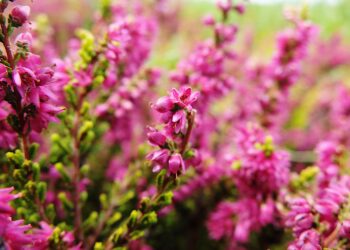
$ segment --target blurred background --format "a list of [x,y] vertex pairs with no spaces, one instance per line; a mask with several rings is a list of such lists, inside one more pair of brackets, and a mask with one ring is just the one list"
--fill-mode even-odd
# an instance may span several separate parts
[[[349,40],[350,34],[350,0],[250,0],[248,1],[242,1],[247,3],[247,12],[235,21],[240,25],[240,39],[241,43],[250,36],[251,48],[257,51],[258,55],[265,56],[270,55],[274,45],[273,41],[275,37],[276,32],[284,28],[288,25],[283,16],[283,10],[288,6],[307,6],[310,20],[320,26],[321,36],[328,37],[340,34],[344,39]],[[167,61],[166,65],[171,67],[173,62],[178,60],[187,50],[187,47],[191,47],[189,40],[195,42],[204,38],[208,35],[205,29],[198,29],[203,16],[207,13],[215,13],[214,6],[215,0],[141,0],[142,3],[146,3],[151,5],[155,2],[166,2],[162,11],[166,14],[173,13],[174,16],[168,15],[165,21],[169,23],[173,21],[173,27],[178,33],[174,36],[172,31],[167,34],[166,41],[162,46],[157,46],[162,52],[161,58],[154,58],[158,63],[158,60]],[[60,41],[62,53],[65,51],[65,41],[74,35],[74,29],[78,27],[90,27],[93,21],[94,9],[106,0],[52,0],[48,1],[30,0],[20,0],[23,2],[32,6],[34,15],[41,17],[41,22],[49,22],[54,28],[54,35],[56,40]],[[42,14],[47,16],[45,21]]]

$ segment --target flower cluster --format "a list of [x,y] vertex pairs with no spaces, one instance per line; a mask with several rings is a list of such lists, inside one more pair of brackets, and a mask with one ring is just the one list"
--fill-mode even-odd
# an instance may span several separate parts
[[121,78],[126,77],[130,77],[134,75],[144,63],[144,62],[148,57],[152,46],[152,42],[154,38],[154,34],[156,33],[156,27],[154,22],[148,18],[140,16],[131,19],[126,16],[119,16],[120,13],[116,13],[117,19],[108,27],[107,40],[108,42],[106,52],[106,56],[110,63],[114,63],[114,72],[112,72]]
[[186,152],[191,134],[195,121],[195,111],[191,105],[198,99],[199,92],[192,92],[191,88],[184,87],[179,90],[172,89],[168,96],[160,98],[153,106],[154,110],[160,113],[160,120],[165,124],[163,131],[159,131],[153,128],[151,128],[148,134],[148,139],[150,143],[160,148],[160,149],[151,153],[146,157],[154,163],[153,171],[157,172],[165,168],[169,174],[177,174],[186,170],[186,166],[183,157]]
[[222,16],[223,21],[217,20],[212,16],[208,16],[203,20],[204,24],[212,29],[214,34],[214,38],[210,40],[200,43],[188,57],[188,58],[180,62],[177,67],[177,70],[172,73],[171,78],[174,81],[182,85],[188,85],[199,88],[202,93],[206,95],[201,98],[220,96],[228,92],[233,86],[235,82],[234,76],[228,72],[226,68],[230,65],[235,58],[235,54],[230,47],[235,40],[238,29],[236,25],[229,22],[229,16],[236,12],[240,14],[244,13],[244,7],[241,5],[235,5],[230,1],[222,1],[217,4]]
[[236,249],[243,246],[242,244],[247,242],[252,232],[257,231],[263,226],[271,222],[275,208],[273,202],[269,201],[261,207],[259,203],[256,200],[248,198],[244,198],[234,202],[225,201],[220,203],[215,210],[211,213],[207,223],[207,227],[211,238],[216,240],[225,239],[229,241],[228,245],[230,249]]
[[[289,182],[289,157],[288,153],[281,150],[275,150],[271,136],[265,136],[263,129],[256,125],[251,124],[239,130],[236,136],[236,153],[230,161],[232,170],[229,175],[233,178],[235,184],[238,190],[240,198],[234,202],[223,202],[218,205],[216,212],[211,213],[207,223],[209,232],[213,239],[220,239],[224,237],[234,243],[228,243],[231,246],[238,242],[245,243],[249,240],[249,236],[252,232],[261,230],[265,226],[272,224],[280,228],[280,222],[281,212],[274,201],[282,192]],[[222,231],[228,234],[218,234],[217,231],[220,226],[226,219],[231,221],[227,228]],[[230,204],[230,207],[238,207],[239,211],[225,209],[223,204]],[[221,218],[221,213],[228,213],[229,218],[235,216],[236,220],[226,218]]]
[[[15,189],[11,188],[2,188],[0,191],[0,224],[1,228],[0,232],[0,236],[2,240],[2,243],[6,249],[12,249],[16,250],[25,249],[33,249],[37,250],[48,249],[50,245],[50,239],[53,235],[54,231],[47,223],[43,222],[40,223],[40,229],[35,229],[31,231],[32,227],[31,225],[25,225],[23,220],[14,220],[10,217],[14,214],[14,209],[11,207],[10,202],[21,197],[17,194],[10,194]],[[64,246],[71,250],[77,250],[81,248],[78,246],[74,246],[74,239],[70,233],[62,232],[59,237],[63,237]]]
[[342,157],[342,151],[338,144],[330,142],[322,142],[318,147],[319,175],[316,182],[317,186],[316,193],[313,198],[294,198],[289,202],[290,210],[286,218],[286,226],[291,228],[296,239],[287,249],[301,249],[305,245],[309,245],[317,249],[321,249],[324,247],[334,247],[342,238],[346,237],[349,208],[348,200],[350,192],[349,185],[349,176],[339,176],[341,164],[336,160]]
[[237,157],[234,163],[236,166],[236,170],[234,173],[238,187],[242,193],[249,194],[270,195],[279,192],[281,188],[287,185],[289,178],[289,156],[287,152],[280,150],[276,150],[271,136],[266,136],[261,128],[255,125],[249,125],[241,130],[240,129],[236,137],[237,150],[238,152]]
[[1,84],[0,101],[2,103],[1,122],[3,128],[2,132],[4,139],[1,143],[1,147],[13,147],[16,143],[13,133],[16,133],[22,137],[25,142],[29,134],[39,133],[48,126],[49,122],[58,122],[56,115],[64,109],[54,105],[56,97],[53,92],[55,85],[52,68],[43,66],[41,62],[40,57],[30,52],[31,42],[31,35],[27,33],[20,34],[16,40],[16,49],[14,52],[10,47],[10,41],[6,29],[22,26],[27,21],[29,10],[29,6],[15,6],[10,15],[9,14],[7,26],[4,22],[2,27],[3,37],[4,35],[3,43],[6,49],[6,61],[0,65]]

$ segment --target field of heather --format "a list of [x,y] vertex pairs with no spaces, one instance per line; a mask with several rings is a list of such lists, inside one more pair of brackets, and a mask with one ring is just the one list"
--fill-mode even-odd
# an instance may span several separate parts
[[0,250],[346,250],[350,247],[350,0],[125,0],[0,0]]

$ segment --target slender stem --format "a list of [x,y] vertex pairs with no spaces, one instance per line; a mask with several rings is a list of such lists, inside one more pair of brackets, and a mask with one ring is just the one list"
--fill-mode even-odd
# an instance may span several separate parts
[[[194,125],[195,121],[195,112],[187,112],[188,127],[185,135],[180,148],[180,154],[183,155],[187,148]],[[153,196],[151,200],[153,200],[148,204],[153,204],[160,196],[164,194],[167,189],[168,185],[174,181],[175,181],[176,176],[172,176],[172,177],[166,179],[163,184],[161,188],[158,190],[157,194]],[[130,235],[133,231],[133,229],[128,227],[127,231],[123,237],[126,241],[125,245],[129,242],[130,236]],[[111,237],[109,237],[106,242],[105,245],[105,249],[108,250],[113,249],[114,245],[111,240]],[[152,205],[148,205],[143,212],[143,215],[151,211],[152,207]],[[142,220],[142,216],[140,220],[141,221]]]
[[78,130],[79,132],[80,116],[80,110],[83,98],[80,94],[79,98],[75,116],[72,130],[71,130],[73,141],[73,164],[74,168],[73,173],[73,185],[74,191],[73,195],[74,209],[74,220],[75,236],[78,241],[82,241],[83,237],[81,228],[82,218],[81,212],[80,195],[80,164],[81,166],[80,157],[80,140]]
[[44,204],[40,201],[39,197],[35,197],[35,202],[38,208],[38,212],[40,216],[42,219],[43,220],[48,223],[50,223],[50,221],[46,215],[45,212]]
[[93,235],[92,234],[88,240],[87,245],[87,249],[93,249],[93,247],[98,237],[104,228],[104,227],[108,220],[111,216],[113,212],[114,208],[115,207],[111,205],[108,209],[104,216],[104,217],[99,223],[97,226],[95,231]]
[[324,243],[324,247],[331,247],[332,243],[335,241],[338,236],[339,232],[341,228],[341,225],[338,223],[336,227],[330,235],[325,239]]
[[188,121],[188,128],[185,135],[183,142],[181,146],[180,154],[182,154],[184,153],[189,142],[193,127],[194,127],[195,115],[195,113],[193,112],[189,113],[188,113],[187,117]]
[[[3,41],[2,42],[4,46],[6,52],[7,58],[8,63],[9,63],[12,70],[15,68],[15,63],[14,58],[11,47],[11,43],[9,37],[7,28],[5,20],[6,20],[2,12],[0,16],[0,24],[3,37]],[[22,139],[23,149],[25,156],[26,159],[29,159],[29,154],[28,139],[26,133],[25,134],[23,130],[21,135]],[[24,123],[23,115],[21,109],[21,105],[19,105],[19,110],[16,110],[17,113],[22,123]],[[24,131],[24,125],[25,124],[21,124],[21,126]]]
[[21,139],[22,137],[23,150],[25,158],[25,159],[29,159],[30,158],[29,153],[28,138],[26,135],[22,135]]
[[[7,58],[8,63],[9,63],[12,70],[15,68],[15,63],[14,58],[11,47],[11,43],[9,37],[5,21],[5,18],[2,11],[0,18],[0,25],[3,37],[3,41],[2,42],[4,46],[6,52]],[[29,145],[28,136],[26,132],[25,131],[21,131],[19,134],[20,139],[21,137],[24,155],[26,160],[30,160],[29,149]],[[44,221],[49,222],[49,220],[46,215],[45,212],[44,204],[42,203],[38,197],[35,197],[35,202],[38,208],[38,212],[40,216]],[[22,130],[24,130],[25,128],[25,118],[23,117],[22,108],[20,104],[18,106],[18,110],[16,110],[16,112],[19,118]],[[17,91],[16,88],[15,91]]]
[[3,36],[3,44],[7,55],[7,59],[11,67],[11,69],[14,69],[15,65],[14,59],[11,48],[11,44],[9,38],[5,21],[5,18],[3,14],[2,13],[0,17],[1,19],[0,24],[1,22],[1,28]]
[[[150,202],[149,204],[142,213],[142,215],[138,222],[142,221],[143,216],[148,213],[152,211],[152,204],[154,204],[159,197],[164,194],[167,189],[168,185],[172,183],[175,179],[175,176],[171,176],[171,177],[166,179],[163,184],[159,191],[152,197]],[[125,242],[123,246],[129,243],[131,233],[136,229],[134,228],[138,226],[134,226],[133,228],[127,228],[127,231],[123,237],[124,240],[125,238]],[[115,246],[111,240],[111,237],[109,237],[106,242],[105,245],[105,249],[108,250],[113,249]],[[153,211],[157,211],[160,209],[157,209]]]

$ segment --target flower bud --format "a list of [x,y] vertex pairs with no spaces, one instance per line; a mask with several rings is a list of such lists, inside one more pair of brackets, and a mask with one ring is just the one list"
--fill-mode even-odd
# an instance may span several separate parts
[[169,150],[165,149],[161,149],[163,150],[160,150],[153,152],[147,156],[147,160],[148,159],[154,162],[163,166],[164,165],[165,165],[168,160],[170,154]]
[[211,26],[215,24],[216,23],[214,17],[212,15],[208,15],[204,17],[203,20],[203,24],[207,26]]
[[151,132],[147,134],[148,139],[151,144],[158,146],[163,146],[165,144],[166,140],[166,136],[162,134],[163,133],[156,131],[158,132]]
[[172,155],[169,160],[169,171],[174,174],[176,174],[180,169],[184,169],[184,162],[181,155],[177,153],[177,154]]
[[33,40],[32,34],[28,32],[23,32],[25,33],[21,33],[16,37],[15,42],[16,43],[24,43],[28,45],[30,47],[32,46]]
[[230,9],[234,6],[232,6],[232,0],[219,0],[217,3],[218,8],[220,8],[223,12],[227,12],[231,10]]
[[234,7],[234,8],[237,12],[237,13],[242,15],[243,13],[244,15],[245,10],[245,6],[243,4],[239,4]]
[[20,26],[21,26],[27,21],[30,14],[30,7],[28,6],[18,6],[14,7],[10,15],[11,15],[13,21],[15,25]]
[[163,97],[159,99],[158,99],[157,103],[154,105],[154,109],[159,112],[162,113],[169,111],[173,108],[174,104],[168,96],[164,97]]
[[350,236],[350,220],[347,220],[343,221],[343,222],[341,226],[341,230],[340,231],[341,235],[347,238],[349,238]]

